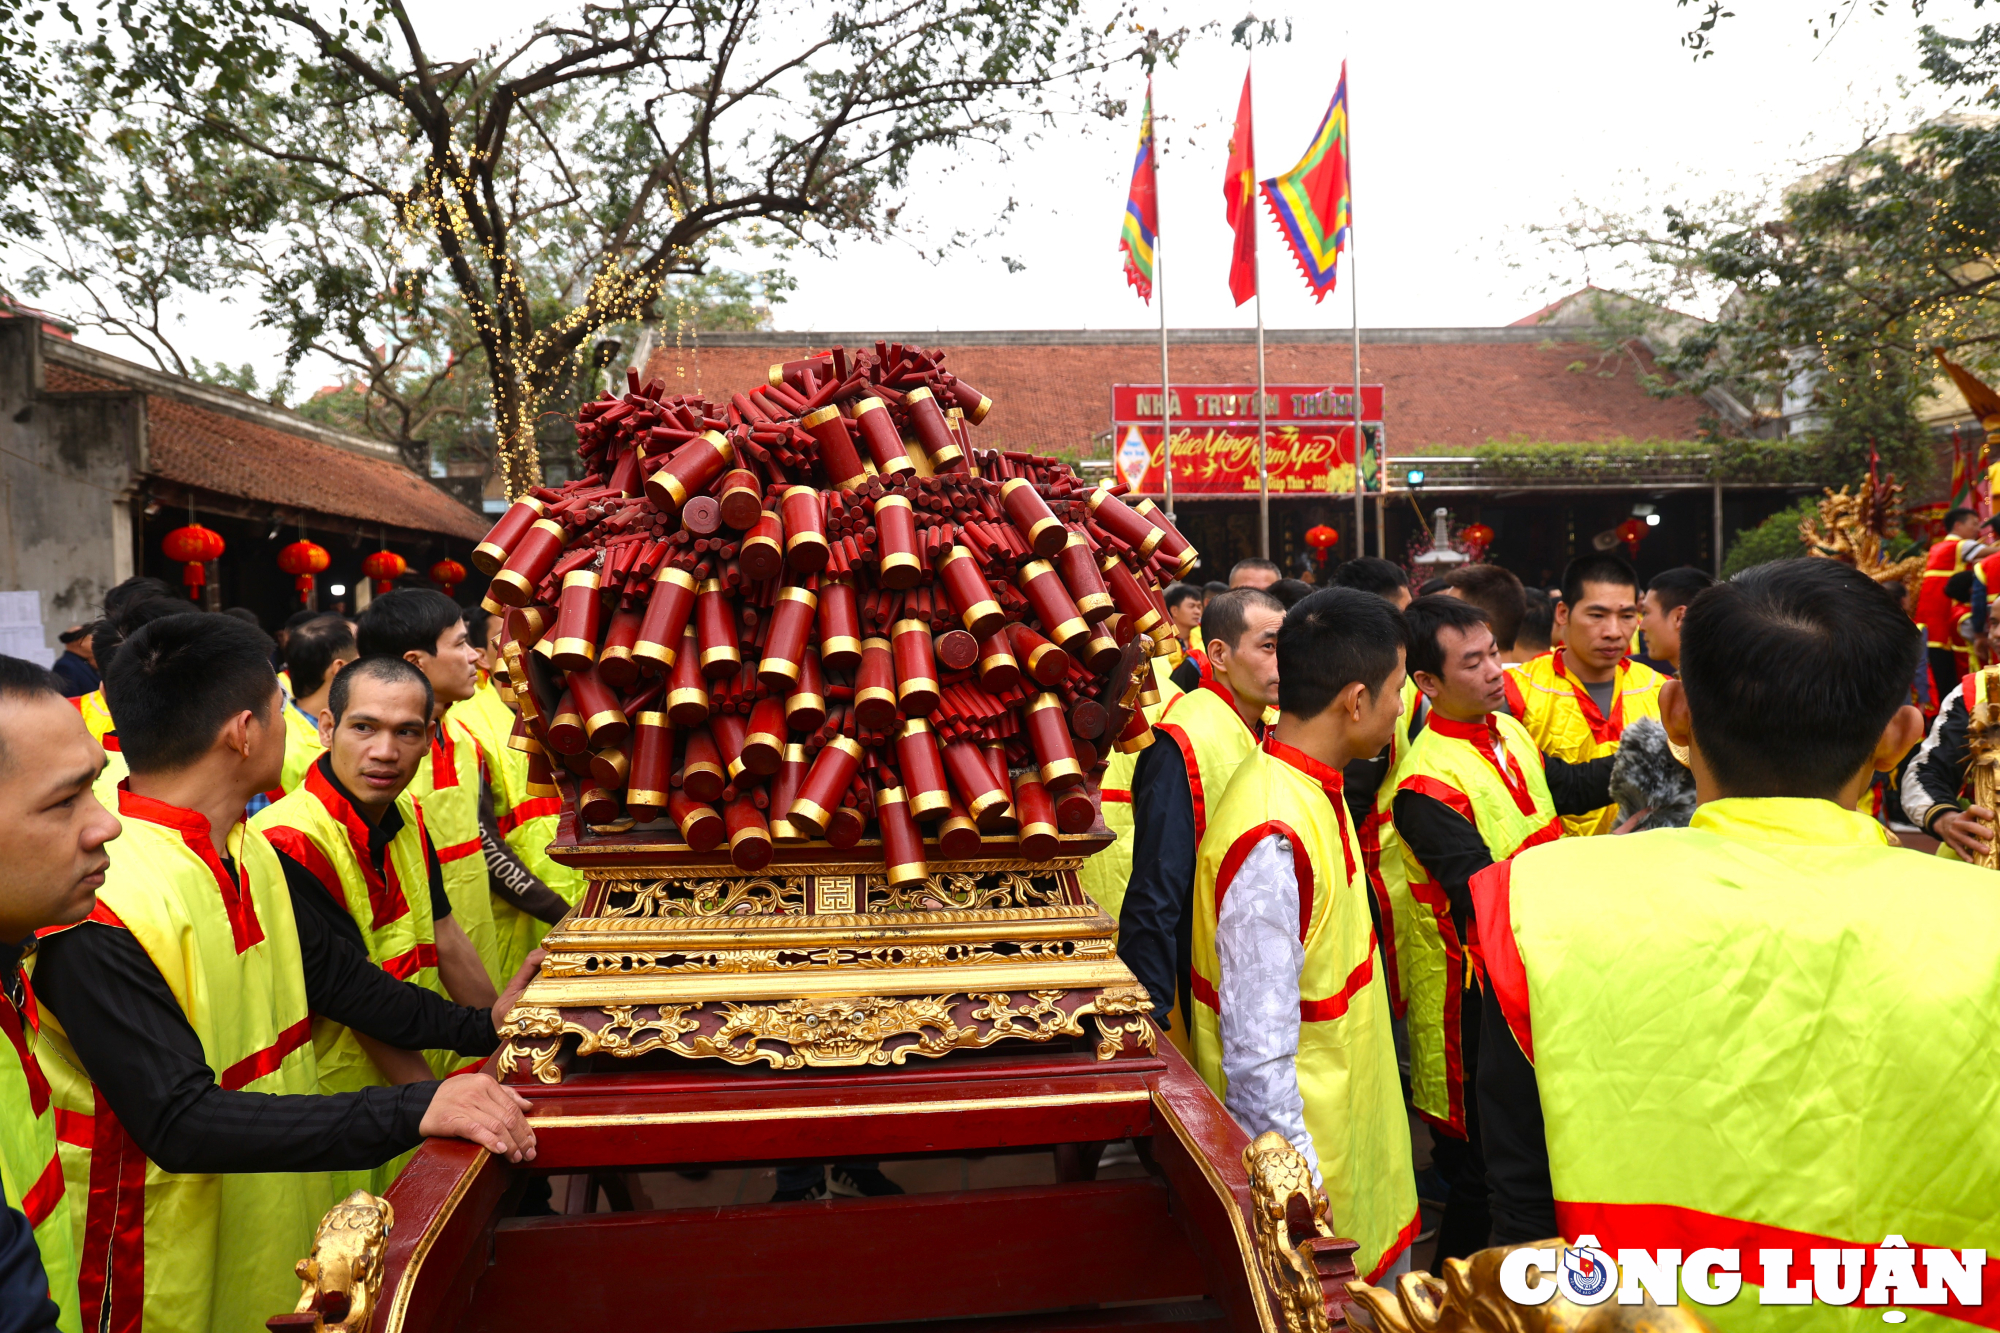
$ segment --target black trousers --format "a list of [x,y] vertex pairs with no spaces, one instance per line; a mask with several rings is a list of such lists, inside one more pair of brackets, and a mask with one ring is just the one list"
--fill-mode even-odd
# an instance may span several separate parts
[[1462,992],[1459,1024],[1464,1084],[1463,1101],[1468,1137],[1461,1141],[1433,1128],[1432,1161],[1449,1187],[1449,1195],[1437,1238],[1433,1272],[1447,1258],[1464,1258],[1487,1246],[1491,1227],[1485,1157],[1481,1141],[1482,1123],[1478,1107],[1477,1074],[1484,993],[1475,987]]
[[1963,682],[1956,656],[1951,649],[1931,647],[1927,649],[1934,690],[1934,703],[1941,707],[1945,697]]

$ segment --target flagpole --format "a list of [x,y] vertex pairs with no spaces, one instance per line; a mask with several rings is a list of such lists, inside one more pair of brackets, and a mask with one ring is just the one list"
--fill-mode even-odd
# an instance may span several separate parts
[[[1256,288],[1257,394],[1259,493],[1260,555],[1267,560],[1271,558],[1269,510],[1269,484],[1267,443],[1265,330],[1262,314],[1261,249],[1255,242],[1256,219],[1254,127],[1248,145],[1253,189],[1250,220],[1253,257],[1253,276]],[[1254,58],[1248,65],[1254,73]]]
[[[1357,557],[1366,553],[1365,485],[1362,469],[1363,442],[1361,369],[1354,231],[1350,213],[1347,251],[1349,266],[1347,277],[1350,294],[1353,380],[1353,418],[1355,543],[1354,550]],[[1378,533],[1378,548],[1386,544],[1386,535]]]
[[[1174,507],[1171,387],[1169,374],[1168,329],[1164,307],[1163,265],[1161,258],[1161,236],[1156,229],[1153,250],[1153,282],[1159,308],[1161,379],[1161,403],[1165,515],[1169,523],[1177,523]],[[1159,157],[1157,128],[1155,126],[1152,147],[1156,200],[1158,195]]]

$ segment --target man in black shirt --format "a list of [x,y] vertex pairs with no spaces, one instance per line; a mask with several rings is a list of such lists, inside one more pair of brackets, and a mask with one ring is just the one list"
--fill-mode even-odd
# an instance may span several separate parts
[[[145,1173],[145,1194],[173,1200],[174,1234],[131,1234],[108,1213],[85,1226],[85,1252],[110,1255],[84,1309],[150,1307],[155,1290],[118,1291],[162,1246],[219,1244],[213,1289],[200,1293],[217,1320],[284,1293],[246,1289],[261,1284],[232,1266],[306,1253],[313,1220],[231,1213],[232,1201],[269,1194],[190,1191],[176,1181],[183,1174],[301,1172],[373,1168],[432,1136],[465,1137],[516,1162],[535,1156],[524,1100],[483,1074],[333,1095],[314,1094],[305,1012],[331,1018],[393,1047],[490,1053],[514,987],[493,1010],[469,1010],[388,975],[344,943],[313,913],[294,914],[268,841],[241,825],[247,800],[277,784],[286,737],[267,635],[233,618],[193,613],[153,621],[127,640],[110,666],[106,689],[131,775],[119,793],[125,826],[96,909],[83,923],[42,939],[33,979],[54,1045],[42,1061],[59,1106],[96,1122],[94,1156],[128,1140],[158,1168]],[[245,1052],[227,1045],[259,1040],[267,1028],[278,1033],[268,1046]]]

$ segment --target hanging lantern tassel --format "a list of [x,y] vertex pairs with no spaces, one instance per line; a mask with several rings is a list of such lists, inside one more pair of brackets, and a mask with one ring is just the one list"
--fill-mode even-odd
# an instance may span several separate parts
[[364,574],[374,580],[373,591],[377,596],[391,591],[395,580],[408,570],[408,563],[401,555],[385,549],[367,556],[362,565]]
[[183,580],[191,599],[198,600],[206,583],[205,563],[220,558],[225,549],[224,539],[217,533],[198,524],[190,524],[167,533],[163,543],[163,551],[169,559],[184,563]]
[[455,596],[455,587],[467,577],[467,572],[464,566],[455,560],[448,557],[438,561],[429,568],[428,575],[432,581],[439,584],[447,597]]
[[330,566],[330,555],[322,546],[302,538],[282,548],[278,557],[279,567],[285,572],[295,576],[295,587],[303,603],[310,601],[315,585],[315,576]]
[[1616,535],[1625,543],[1632,555],[1636,557],[1640,542],[1646,534],[1647,528],[1644,522],[1636,518],[1628,518],[1616,528]]

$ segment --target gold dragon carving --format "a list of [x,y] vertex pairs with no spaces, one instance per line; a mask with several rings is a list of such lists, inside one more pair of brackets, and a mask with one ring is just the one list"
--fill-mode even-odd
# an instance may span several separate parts
[[[807,908],[807,876],[795,875],[786,877],[620,880],[610,882],[610,896],[600,915],[613,918],[705,918],[735,916],[801,915]],[[1008,869],[979,872],[953,871],[930,875],[920,882],[894,886],[880,876],[855,876],[863,884],[857,908],[864,912],[945,912],[1062,905],[1068,900],[1060,872],[1034,874]]]
[[1465,1259],[1447,1259],[1442,1277],[1422,1272],[1403,1275],[1393,1288],[1373,1287],[1358,1281],[1346,1284],[1352,1302],[1347,1313],[1350,1327],[1368,1333],[1714,1333],[1713,1326],[1689,1309],[1652,1304],[1579,1306],[1558,1293],[1540,1306],[1517,1305],[1502,1293],[1499,1270],[1508,1254],[1519,1248],[1560,1249],[1566,1242],[1553,1238],[1524,1247],[1508,1246],[1485,1249]]
[[1922,573],[1925,559],[1921,553],[1893,562],[1884,559],[1882,530],[1901,527],[1901,485],[1891,479],[1878,488],[1865,478],[1852,496],[1844,485],[1838,492],[1827,490],[1818,505],[1818,516],[1800,521],[1799,536],[1812,555],[1848,563],[1877,583],[1900,582],[1908,593],[1913,593]]
[[294,1269],[304,1285],[294,1314],[314,1316],[313,1333],[368,1333],[383,1280],[383,1261],[389,1232],[394,1224],[394,1210],[387,1200],[358,1189],[322,1217],[309,1257],[299,1260]]
[[1251,1189],[1255,1247],[1259,1263],[1287,1333],[1332,1333],[1325,1292],[1315,1259],[1316,1242],[1336,1240],[1327,1222],[1328,1200],[1313,1182],[1310,1166],[1297,1148],[1275,1131],[1265,1131],[1244,1150],[1243,1161]]
[[[1155,1050],[1156,1033],[1143,1016],[1144,993],[1136,988],[1111,988],[1071,1011],[1061,1006],[1073,991],[1036,990],[1019,999],[1005,992],[919,997],[845,997],[711,1005],[606,1006],[597,1011],[608,1021],[594,1028],[577,1021],[572,1011],[540,1006],[516,1006],[502,1030],[501,1069],[514,1070],[521,1059],[538,1082],[555,1083],[562,1079],[559,1057],[562,1039],[574,1034],[579,1057],[602,1054],[631,1058],[661,1049],[689,1058],[715,1058],[740,1065],[762,1062],[775,1069],[901,1065],[912,1055],[936,1057],[955,1050],[982,1048],[1010,1038],[1038,1042],[1085,1035],[1080,1018],[1109,1013],[1116,1023],[1099,1031],[1098,1056],[1109,1059],[1124,1047],[1127,1033],[1148,1051]],[[692,1012],[720,1016],[720,1024],[710,1033]],[[967,1025],[954,1018],[958,1005],[976,1001]],[[640,1017],[640,1008],[652,1009],[654,1017]]]

